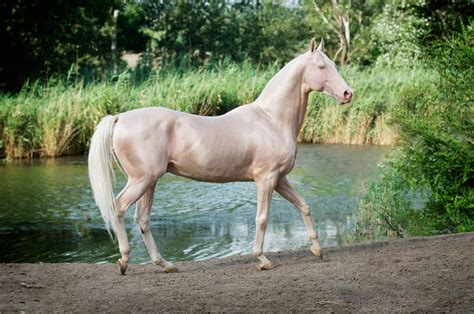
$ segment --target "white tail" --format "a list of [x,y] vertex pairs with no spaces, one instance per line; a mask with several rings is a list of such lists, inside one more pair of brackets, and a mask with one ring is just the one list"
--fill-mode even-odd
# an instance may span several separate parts
[[100,210],[102,216],[107,230],[112,237],[110,226],[116,233],[116,228],[118,223],[114,199],[113,188],[112,184],[114,180],[113,162],[115,158],[113,150],[112,139],[114,124],[116,120],[114,116],[109,115],[103,118],[96,128],[91,141],[88,159],[88,165],[89,175],[95,201]]

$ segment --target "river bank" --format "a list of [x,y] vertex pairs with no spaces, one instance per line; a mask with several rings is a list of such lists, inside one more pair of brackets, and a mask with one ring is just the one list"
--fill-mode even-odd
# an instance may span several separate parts
[[120,276],[116,264],[95,265],[89,264],[0,264],[0,311],[140,311],[300,311],[305,310],[328,311],[451,311],[468,312],[474,307],[474,253],[474,233],[461,234],[373,243],[353,246],[324,248],[325,258],[322,262],[310,255],[309,250],[302,250],[268,254],[277,268],[270,271],[257,271],[255,258],[248,256],[242,256],[193,262],[177,263],[180,273],[164,274],[158,267],[151,265],[131,265],[126,276]]

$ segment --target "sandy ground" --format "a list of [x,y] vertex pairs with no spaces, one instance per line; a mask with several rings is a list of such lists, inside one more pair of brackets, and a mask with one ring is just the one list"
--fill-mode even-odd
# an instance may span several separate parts
[[347,247],[325,248],[323,261],[311,256],[309,250],[268,254],[276,267],[269,271],[258,271],[255,260],[250,255],[204,261],[177,263],[180,273],[165,274],[155,265],[131,265],[126,276],[121,276],[116,265],[66,264],[0,264],[0,311],[104,311],[279,311],[425,311],[474,312],[474,233],[366,244]]

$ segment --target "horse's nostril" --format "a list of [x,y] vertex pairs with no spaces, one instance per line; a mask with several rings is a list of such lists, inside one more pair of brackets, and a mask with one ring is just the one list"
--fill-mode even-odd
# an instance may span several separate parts
[[352,98],[352,91],[350,90],[346,90],[344,93],[344,99],[349,100]]

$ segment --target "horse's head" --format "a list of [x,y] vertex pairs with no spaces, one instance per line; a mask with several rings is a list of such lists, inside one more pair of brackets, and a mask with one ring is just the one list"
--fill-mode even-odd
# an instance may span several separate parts
[[345,104],[350,102],[352,98],[352,90],[338,72],[333,61],[330,60],[324,52],[324,42],[322,39],[317,49],[314,37],[311,41],[309,55],[310,59],[304,73],[304,83],[312,90],[321,91],[336,99],[341,104]]

